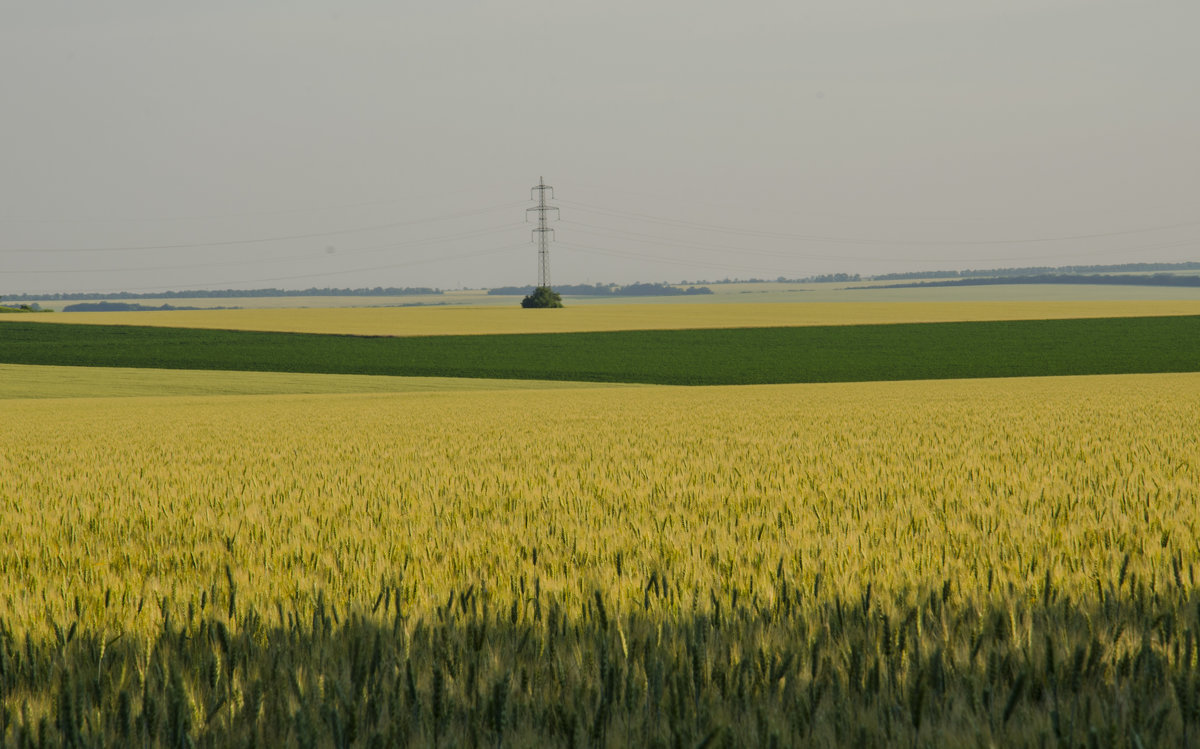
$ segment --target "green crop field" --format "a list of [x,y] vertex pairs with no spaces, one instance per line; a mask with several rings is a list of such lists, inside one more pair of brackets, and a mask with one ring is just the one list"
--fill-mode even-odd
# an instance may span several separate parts
[[116,326],[8,323],[0,327],[0,362],[17,364],[229,370],[707,385],[1173,372],[1200,371],[1200,316],[1119,318],[694,330],[666,330],[482,336],[370,337]]

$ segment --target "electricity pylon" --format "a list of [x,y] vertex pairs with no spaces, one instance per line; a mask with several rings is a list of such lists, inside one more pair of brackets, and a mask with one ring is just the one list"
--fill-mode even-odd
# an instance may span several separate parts
[[527,209],[527,221],[529,213],[536,213],[537,225],[532,231],[532,241],[538,245],[538,287],[551,287],[549,262],[549,243],[553,240],[554,230],[548,227],[549,215],[552,211],[557,220],[559,208],[547,204],[547,198],[554,199],[553,187],[544,184],[544,177],[539,177],[539,184],[531,189],[531,199],[537,200],[537,205]]

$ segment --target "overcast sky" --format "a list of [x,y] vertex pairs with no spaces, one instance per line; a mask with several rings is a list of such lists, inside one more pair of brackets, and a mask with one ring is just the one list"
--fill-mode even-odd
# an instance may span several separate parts
[[315,286],[430,286],[449,288],[534,283],[537,265],[524,212],[539,176],[554,187],[561,215],[551,256],[554,283],[703,279],[1200,259],[1200,3],[1190,0],[1110,2],[1103,0],[746,0],[469,1],[445,2],[326,1],[0,0],[0,293]]

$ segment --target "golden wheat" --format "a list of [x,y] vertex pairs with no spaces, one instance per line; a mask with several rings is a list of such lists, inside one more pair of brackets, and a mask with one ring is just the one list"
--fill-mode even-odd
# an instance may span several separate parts
[[64,744],[134,736],[170,744],[199,734],[227,741],[339,742],[348,719],[383,742],[623,743],[639,739],[769,746],[775,743],[995,743],[1188,741],[1196,736],[1196,564],[1200,559],[1199,374],[708,388],[633,388],[4,401],[6,439],[0,453],[0,686],[0,702],[24,742],[43,715]]
[[1149,581],[1169,574],[1171,556],[1197,557],[1199,456],[1193,441],[1200,418],[1200,377],[1190,374],[1127,377],[713,388],[653,388],[79,401],[8,401],[0,473],[0,598],[11,622],[38,626],[46,616],[64,617],[77,596],[95,624],[128,627],[129,622],[107,621],[99,603],[106,593],[123,601],[167,597],[181,607],[228,565],[240,572],[242,596],[266,610],[276,598],[303,599],[322,589],[337,600],[362,598],[386,580],[400,581],[418,605],[431,606],[446,586],[467,586],[477,579],[541,578],[544,587],[583,599],[599,588],[625,605],[639,599],[645,578],[666,569],[683,591],[738,590],[770,597],[776,569],[845,596],[857,595],[865,584],[915,590],[946,580],[981,596],[990,585],[1035,592],[1048,571],[1061,589],[1083,596],[1128,553],[1131,573]]
[[577,304],[549,313],[531,313],[518,307],[481,306],[477,307],[347,308],[198,310],[120,312],[90,312],[9,316],[17,322],[110,324],[389,336],[525,333],[696,328],[718,328],[1001,320],[1192,315],[1200,314],[1200,300],[1015,301],[895,302],[798,302],[754,303],[723,301],[732,297],[716,296],[717,301],[657,303]]

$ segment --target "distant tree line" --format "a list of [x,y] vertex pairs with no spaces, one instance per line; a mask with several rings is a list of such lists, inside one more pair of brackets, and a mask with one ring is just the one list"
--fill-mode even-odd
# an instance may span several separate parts
[[67,305],[63,308],[63,312],[77,312],[94,311],[107,312],[130,311],[170,311],[191,310],[238,309],[234,307],[216,307],[202,308],[190,306],[176,306],[168,304],[157,306],[151,306],[128,302],[116,302],[101,301],[97,302],[83,302]]
[[1104,265],[1085,265],[1046,267],[1026,267],[995,269],[982,269],[904,272],[880,274],[870,277],[875,280],[945,279],[981,277],[1026,276],[1042,276],[1054,274],[1138,273],[1143,272],[1185,270],[1200,270],[1200,262],[1184,262],[1180,263],[1135,263]]
[[[1094,283],[1183,286],[1198,285],[1188,277],[1176,277],[1164,272],[1153,276],[1100,276],[1095,274],[1145,273],[1200,270],[1200,262],[1160,263],[1141,263],[1103,265],[1039,266],[1009,268],[898,272],[866,276],[855,273],[834,273],[795,278],[786,277],[682,281],[675,285],[660,283],[558,285],[553,289],[563,295],[611,297],[644,296],[672,296],[713,293],[708,285],[743,283],[844,283],[868,280],[883,281],[987,279],[1005,278],[1007,283]],[[201,298],[238,298],[327,296],[366,297],[444,295],[444,290],[428,287],[314,288],[300,290],[276,288],[103,293],[91,292],[76,292],[4,294],[6,300],[16,302],[36,300],[67,301]],[[534,286],[493,287],[487,294],[523,296],[532,294]]]
[[1134,263],[1103,265],[1039,266],[993,269],[943,270],[888,273],[864,276],[856,273],[836,273],[799,277],[779,276],[775,278],[726,278],[718,280],[681,281],[680,285],[695,284],[709,284],[713,285],[755,283],[839,283],[872,280],[876,281],[934,279],[950,279],[984,277],[1038,276],[1049,274],[1140,273],[1159,271],[1200,270],[1200,262],[1182,262],[1178,263]]
[[[622,286],[612,284],[578,285],[554,285],[553,290],[561,295],[578,296],[620,297],[637,296],[672,296],[713,294],[712,289],[694,286],[683,288],[661,283],[636,283]],[[533,286],[508,286],[489,289],[487,293],[491,295],[517,295],[524,296],[531,295],[535,290]]]
[[[576,296],[610,296],[617,287],[610,284],[597,284],[593,285],[580,284],[576,285],[554,285],[553,289],[559,293]],[[535,290],[535,286],[530,285],[526,286],[511,286],[493,287],[487,291],[487,295],[519,295],[523,296],[532,294]]]
[[5,298],[12,300],[55,300],[59,301],[129,299],[212,298],[302,297],[307,296],[392,296],[442,295],[443,291],[435,288],[419,287],[331,288],[326,287],[298,290],[270,288],[259,289],[189,290],[135,293],[131,292],[99,293],[93,292],[70,292],[35,294],[6,294]]
[[1200,287],[1200,275],[1178,275],[1167,273],[1156,273],[1152,275],[1051,274],[1016,276],[975,277],[907,282],[867,287],[872,289],[992,285],[1001,284],[1065,284]]
[[710,284],[714,285],[731,284],[764,283],[816,283],[853,282],[863,280],[859,273],[833,273],[803,277],[790,278],[782,275],[772,279],[764,278],[726,278],[712,281],[706,280],[689,281],[685,280],[680,282],[680,285],[697,284]]
[[827,274],[812,276],[802,279],[797,282],[810,283],[856,282],[861,280],[860,274],[835,273],[833,274]]

